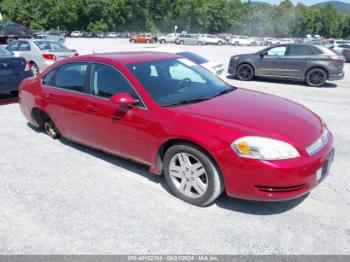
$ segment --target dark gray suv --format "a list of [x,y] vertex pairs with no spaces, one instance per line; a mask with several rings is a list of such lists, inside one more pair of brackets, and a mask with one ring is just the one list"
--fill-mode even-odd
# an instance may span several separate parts
[[279,45],[267,48],[256,53],[231,56],[228,69],[228,73],[235,76],[240,80],[247,81],[251,80],[256,76],[275,77],[279,78],[303,80],[310,86],[319,87],[323,86],[327,80],[341,80],[344,76],[344,57],[336,54],[335,52],[325,47],[305,44],[293,44],[289,45]]

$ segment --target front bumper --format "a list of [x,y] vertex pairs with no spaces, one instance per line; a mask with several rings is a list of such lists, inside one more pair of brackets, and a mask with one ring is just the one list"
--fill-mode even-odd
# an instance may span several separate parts
[[328,79],[329,81],[340,80],[344,78],[344,71],[341,72],[337,74],[335,74],[329,75]]
[[237,63],[233,62],[235,61],[230,60],[228,68],[228,72],[229,74],[234,76],[236,75],[236,71]]
[[[264,161],[251,159],[247,159],[236,157],[235,153],[230,154],[227,150],[225,158],[220,160],[222,174],[223,172],[226,193],[230,196],[246,199],[264,201],[276,201],[287,200],[299,197],[306,194],[321,182],[328,175],[329,169],[322,171],[332,162],[328,159],[332,158],[333,146],[333,138],[330,136],[327,144],[318,152],[314,156],[303,155],[297,158],[286,160]],[[231,161],[235,156],[238,161]],[[317,176],[321,171],[322,177]]]

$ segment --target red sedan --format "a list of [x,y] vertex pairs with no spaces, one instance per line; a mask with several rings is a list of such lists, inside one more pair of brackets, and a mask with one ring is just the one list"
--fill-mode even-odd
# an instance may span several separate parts
[[36,77],[27,79],[22,82],[19,95],[21,110],[31,124],[44,129],[47,134],[55,138],[61,136],[69,140],[147,165],[151,173],[159,175],[164,174],[167,183],[174,195],[191,204],[203,206],[212,203],[224,190],[230,196],[248,199],[273,201],[295,198],[307,193],[324,179],[328,175],[333,156],[333,138],[323,121],[316,115],[301,105],[275,96],[233,87],[193,62],[175,54],[147,52],[99,54],[69,58],[58,62]]

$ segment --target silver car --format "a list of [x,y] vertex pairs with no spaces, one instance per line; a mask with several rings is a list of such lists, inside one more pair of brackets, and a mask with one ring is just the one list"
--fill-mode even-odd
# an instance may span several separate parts
[[199,44],[198,38],[199,40],[199,35],[197,34],[179,34],[175,41],[176,44],[179,44],[184,45],[182,44],[191,45],[191,44],[194,45]]
[[33,72],[36,76],[38,74],[58,60],[63,59],[69,57],[78,55],[77,50],[72,50],[61,44],[55,41],[43,40],[32,40],[25,39],[21,40],[16,40],[10,43],[7,47],[7,49],[13,52],[16,57],[23,57],[31,64]]

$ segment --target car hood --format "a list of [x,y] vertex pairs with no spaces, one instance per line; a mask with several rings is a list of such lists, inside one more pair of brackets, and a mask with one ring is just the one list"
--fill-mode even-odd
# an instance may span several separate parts
[[318,116],[303,106],[294,102],[275,96],[253,91],[249,91],[244,89],[237,89],[227,94],[215,98],[198,103],[174,107],[174,110],[230,128],[240,136],[249,135],[263,136],[283,140],[299,148],[304,149],[320,137],[323,130],[323,122]]

